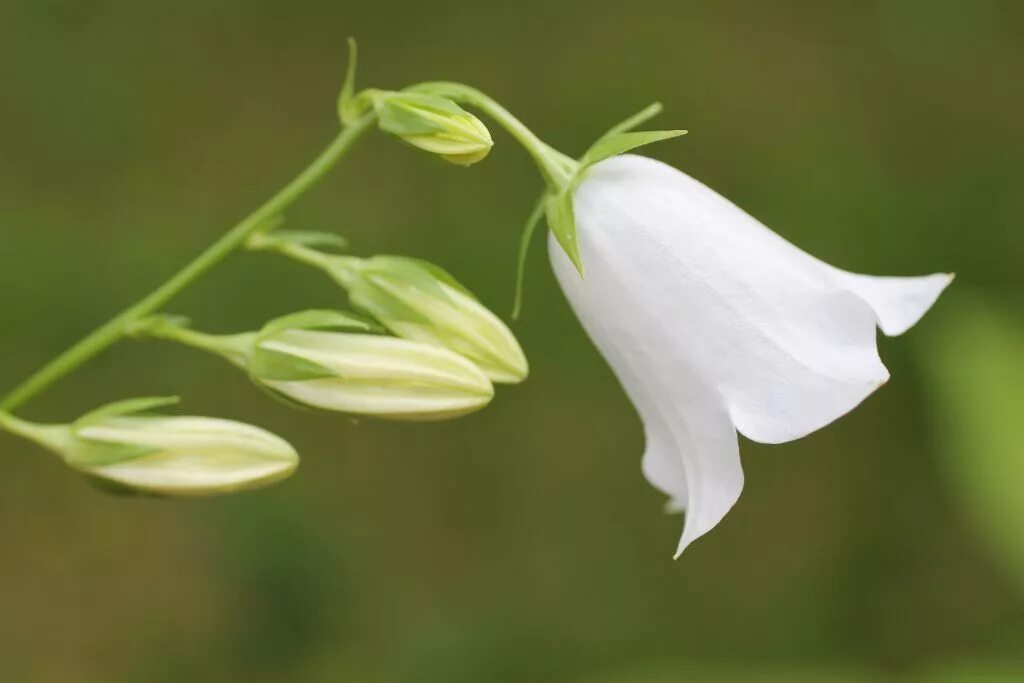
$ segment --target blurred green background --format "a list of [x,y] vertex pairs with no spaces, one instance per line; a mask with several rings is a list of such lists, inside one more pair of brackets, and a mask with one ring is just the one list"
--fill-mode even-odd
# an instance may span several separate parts
[[[0,5],[0,286],[3,292],[0,385],[8,386],[164,278],[291,177],[335,134],[334,102],[343,72],[345,36],[361,39],[363,84],[389,88],[441,77],[485,88],[563,152],[578,153],[605,128],[656,98],[667,105],[660,125],[690,129],[687,138],[648,150],[715,187],[801,247],[847,270],[893,275],[955,270],[959,280],[920,325],[903,338],[879,342],[894,380],[848,417],[798,443],[769,447],[743,442],[747,490],[725,522],[673,563],[681,519],[661,514],[663,498],[640,477],[642,434],[636,414],[565,305],[538,246],[530,257],[526,314],[515,328],[533,363],[530,382],[501,392],[489,410],[456,422],[421,426],[364,422],[286,411],[217,359],[161,344],[120,345],[27,407],[28,418],[62,420],[126,396],[181,393],[188,411],[254,421],[291,439],[305,456],[294,478],[262,492],[196,503],[122,499],[99,493],[37,448],[0,434],[0,681],[138,681],[579,682],[1024,681],[1024,176],[1024,4],[1013,0],[723,1],[372,3],[241,0],[4,0]],[[498,132],[492,157],[469,171],[447,166],[375,134],[290,214],[291,227],[342,231],[360,254],[403,253],[436,260],[502,314],[510,308],[517,234],[541,184],[527,157]],[[341,305],[341,295],[322,275],[268,255],[239,255],[188,291],[172,308],[212,330],[237,331],[301,307]]]

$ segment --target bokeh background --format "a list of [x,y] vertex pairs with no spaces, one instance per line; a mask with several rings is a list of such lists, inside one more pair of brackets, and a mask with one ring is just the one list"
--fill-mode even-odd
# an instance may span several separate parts
[[[501,392],[488,410],[458,422],[416,426],[352,421],[284,410],[219,360],[160,344],[121,344],[30,405],[26,417],[65,421],[107,400],[179,392],[188,411],[253,421],[290,438],[305,456],[293,479],[260,492],[197,503],[125,499],[102,494],[28,443],[0,434],[0,680],[36,683],[94,681],[619,682],[1020,681],[1024,679],[1024,139],[1024,4],[1012,0],[720,1],[378,3],[241,0],[4,0],[0,5],[0,212],[0,385],[7,387],[162,279],[290,178],[336,131],[334,109],[348,34],[362,41],[361,84],[392,88],[437,77],[471,82],[501,100],[558,149],[579,154],[603,129],[656,98],[666,103],[662,126],[689,128],[691,135],[648,151],[707,182],[811,253],[852,271],[903,275],[954,269],[958,282],[906,337],[879,342],[894,380],[848,417],[800,442],[771,447],[742,442],[747,491],[722,524],[673,563],[681,519],[661,514],[663,500],[640,476],[642,432],[634,411],[564,303],[538,244],[530,259],[525,316],[515,328],[533,363],[530,382]],[[510,309],[517,238],[541,182],[523,152],[498,131],[492,157],[470,170],[449,167],[376,134],[289,215],[292,228],[339,230],[360,254],[401,253],[436,260],[502,313]],[[238,255],[184,294],[172,308],[212,330],[237,331],[302,307],[343,305],[342,296],[322,275],[268,255]]]

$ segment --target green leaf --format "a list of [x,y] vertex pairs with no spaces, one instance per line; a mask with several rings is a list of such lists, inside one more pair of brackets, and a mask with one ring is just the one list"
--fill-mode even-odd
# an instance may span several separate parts
[[515,287],[515,295],[512,316],[512,320],[518,320],[522,309],[524,289],[526,261],[531,243],[541,219],[545,212],[545,199],[543,195],[535,205],[525,225],[521,236],[517,258],[517,273]]
[[250,375],[256,382],[277,381],[305,381],[335,377],[337,373],[317,363],[283,352],[263,348],[258,346],[253,353],[249,369]]
[[370,333],[374,331],[374,326],[369,322],[351,313],[332,310],[320,310],[314,309],[279,317],[267,323],[259,334],[259,339],[264,339],[285,330],[294,329],[304,329],[337,330]]
[[588,150],[580,161],[585,166],[589,166],[606,159],[652,143],[685,135],[688,131],[682,130],[672,130],[668,131],[650,131],[619,133],[615,133],[601,138]]
[[549,227],[560,245],[581,276],[584,274],[584,270],[580,251],[573,204],[573,194],[576,182],[571,182],[556,195],[549,195],[545,203],[545,213]]
[[144,397],[128,399],[107,404],[85,414],[74,423],[75,427],[80,427],[94,424],[105,419],[147,412],[180,403],[180,398],[176,396],[166,397]]

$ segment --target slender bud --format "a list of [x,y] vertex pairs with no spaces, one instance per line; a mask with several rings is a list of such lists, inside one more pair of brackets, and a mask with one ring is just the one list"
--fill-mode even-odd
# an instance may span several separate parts
[[500,318],[484,306],[465,288],[444,270],[428,262],[406,257],[378,256],[365,259],[317,252],[303,246],[290,245],[284,251],[319,266],[348,291],[352,305],[371,316],[396,336],[449,349],[473,361],[495,383],[519,383],[526,379],[529,369],[526,357],[516,338]]
[[356,93],[357,47],[355,41],[350,38],[348,68],[338,103],[338,112],[343,125],[351,125],[371,108],[377,116],[379,127],[385,132],[392,134],[410,144],[457,165],[468,166],[480,161],[488,155],[493,144],[489,131],[479,119],[464,110],[452,100],[438,95],[368,89]]
[[143,331],[219,353],[245,369],[256,383],[283,398],[304,406],[352,414],[400,420],[425,421],[448,419],[473,412],[487,405],[493,397],[493,387],[487,377],[470,361],[448,350],[426,344],[375,334],[369,324],[351,315],[332,311],[307,311],[271,321],[261,332],[227,336],[206,335],[189,330],[174,330],[157,325]]
[[176,401],[172,399],[137,399],[109,405],[92,412],[69,425],[42,425],[26,422],[5,414],[0,415],[0,425],[59,454],[69,466],[106,485],[132,492],[166,496],[206,496],[260,487],[288,477],[296,468],[300,459],[292,446],[280,438],[260,428],[233,421],[202,417],[164,416],[139,413]]
[[479,119],[449,99],[432,95],[381,91],[366,91],[365,95],[371,102],[377,114],[380,128],[414,146],[434,154],[451,163],[466,166],[479,162],[488,155],[493,144],[489,131]]
[[493,387],[485,375],[469,361],[447,350],[415,342],[384,336],[294,329],[282,331],[260,339],[254,352],[251,371],[254,379],[286,397],[307,405],[328,410],[393,419],[428,421],[458,417],[485,407],[493,397]]

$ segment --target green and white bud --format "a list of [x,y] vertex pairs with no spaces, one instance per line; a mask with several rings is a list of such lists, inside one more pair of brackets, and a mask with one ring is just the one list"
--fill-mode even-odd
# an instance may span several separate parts
[[398,420],[431,421],[458,417],[483,408],[493,399],[493,386],[481,370],[468,360],[448,350],[422,343],[376,334],[370,324],[346,313],[330,311],[307,311],[275,320],[259,332],[225,336],[207,335],[173,325],[151,324],[140,332],[175,340],[220,354],[246,370],[254,382],[286,400],[308,407],[351,414]]
[[161,496],[208,496],[260,487],[288,477],[298,466],[299,456],[288,442],[262,429],[234,421],[203,417],[165,416],[139,413],[177,401],[173,399],[134,399],[105,406],[68,425],[42,425],[28,422],[0,413],[0,426],[37,443],[60,455],[68,465],[101,483],[121,490]]
[[369,90],[360,95],[370,101],[377,115],[380,129],[418,148],[436,155],[451,163],[468,166],[483,160],[490,152],[493,142],[488,129],[477,117],[463,109],[453,101],[437,96],[410,93]]
[[343,125],[350,125],[371,109],[376,115],[380,129],[412,145],[457,165],[469,166],[480,161],[488,155],[493,144],[489,131],[479,119],[463,109],[451,99],[431,94],[367,89],[357,93],[355,86],[357,63],[357,49],[355,41],[349,38],[349,62],[346,77],[338,102],[338,112]]
[[493,397],[493,387],[485,375],[469,361],[444,349],[387,336],[292,329],[259,339],[253,355],[251,374],[254,379],[284,396],[305,405],[347,413],[402,420],[429,421],[458,417],[485,407]]
[[347,290],[352,305],[372,317],[396,336],[452,350],[474,362],[494,383],[521,383],[529,374],[528,362],[520,345],[508,326],[448,273],[436,265],[417,259],[394,256],[377,256],[366,259],[325,253],[287,239],[274,244],[275,248],[295,258],[319,267]]

